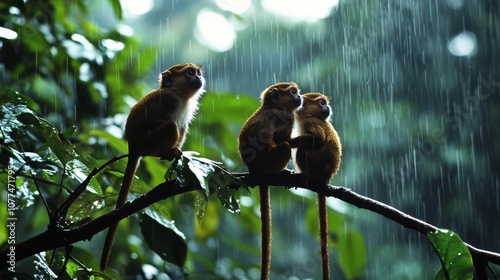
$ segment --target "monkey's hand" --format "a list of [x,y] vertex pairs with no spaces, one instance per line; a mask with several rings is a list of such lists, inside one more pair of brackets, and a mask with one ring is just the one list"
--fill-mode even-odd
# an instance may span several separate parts
[[174,147],[169,153],[161,157],[160,159],[163,160],[173,161],[175,159],[179,160],[182,156],[182,152],[178,147]]
[[317,137],[315,137],[311,135],[302,135],[295,138],[288,140],[288,142],[291,148],[296,148],[303,147],[301,148],[311,149],[315,147],[319,147],[322,143],[323,144],[322,140]]

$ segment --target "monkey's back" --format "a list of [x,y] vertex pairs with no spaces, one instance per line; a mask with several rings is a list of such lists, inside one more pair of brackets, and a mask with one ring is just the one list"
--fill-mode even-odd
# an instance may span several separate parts
[[[173,92],[169,92],[162,89],[157,89],[151,91],[141,99],[132,107],[129,113],[125,127],[124,139],[129,142],[129,153],[137,154],[143,154],[148,147],[142,147],[146,139],[150,137],[153,130],[166,120],[177,121],[172,118],[177,115],[177,108],[181,108],[181,99]],[[181,136],[185,133],[181,130],[180,132]]]

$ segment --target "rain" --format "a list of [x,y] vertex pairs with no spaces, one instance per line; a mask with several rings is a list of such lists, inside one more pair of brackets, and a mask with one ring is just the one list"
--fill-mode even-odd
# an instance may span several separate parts
[[[183,151],[193,151],[235,173],[248,171],[238,154],[236,139],[243,123],[258,108],[260,93],[271,84],[284,81],[298,83],[302,93],[319,92],[327,95],[332,109],[330,119],[341,139],[343,151],[340,170],[330,183],[391,206],[411,216],[444,230],[477,248],[500,253],[500,222],[500,140],[500,74],[500,2],[492,0],[465,1],[461,0],[406,1],[394,0],[332,0],[286,1],[282,0],[146,1],[77,1],[25,0],[23,5],[6,2],[0,6],[0,66],[0,91],[11,89],[30,98],[35,105],[29,108],[57,129],[73,143],[78,154],[93,156],[98,162],[80,158],[77,169],[66,171],[74,177],[65,184],[68,189],[84,180],[86,174],[104,160],[127,153],[122,131],[130,108],[143,96],[158,86],[158,75],[173,64],[189,62],[202,66],[207,91],[200,100],[200,108],[191,125]],[[185,240],[187,255],[184,268],[166,260],[143,239],[142,214],[131,216],[118,239],[111,266],[119,275],[149,279],[181,279],[187,275],[197,279],[206,276],[222,279],[259,279],[260,241],[260,219],[258,189],[249,187],[227,192],[225,199],[212,195],[204,204],[203,218],[199,219],[201,194],[183,194],[159,202],[149,208],[160,213]],[[328,198],[330,231],[329,236],[331,279],[432,279],[441,268],[441,261],[427,237],[381,215],[334,198]],[[321,267],[317,229],[316,194],[308,190],[273,186],[271,192],[273,242],[271,279],[320,279]],[[49,222],[40,195],[50,196],[49,203],[57,203],[57,189],[46,182],[52,179],[58,183],[64,180],[40,161],[36,174],[43,180],[41,194],[27,176],[17,178],[19,207],[17,244],[30,237],[29,230],[42,232]],[[70,220],[80,221],[95,218],[112,210],[108,194],[120,186],[115,173],[124,169],[124,164],[93,180],[84,195],[77,200]],[[165,173],[170,165],[155,158],[145,157],[135,175],[139,178],[130,195],[133,199],[166,180]],[[87,253],[99,259],[105,234],[100,233],[87,242],[76,243],[84,264]],[[49,153],[43,154],[48,145],[25,142],[26,151],[62,163]],[[15,157],[2,148],[2,170],[13,164]],[[33,274],[33,260],[19,261],[19,266]],[[225,209],[223,201],[237,202],[240,211]],[[0,202],[6,205],[6,191],[1,189]],[[492,263],[492,271],[500,276],[500,266]],[[0,229],[0,242],[5,244],[7,235]],[[1,136],[2,145],[16,143]],[[38,134],[29,132],[26,137],[35,139]],[[29,216],[36,216],[38,221],[28,222]]]

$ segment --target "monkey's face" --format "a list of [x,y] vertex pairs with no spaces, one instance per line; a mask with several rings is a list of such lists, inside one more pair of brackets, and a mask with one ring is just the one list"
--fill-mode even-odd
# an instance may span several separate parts
[[202,75],[201,69],[199,66],[189,63],[185,64],[181,64],[175,65],[171,67],[167,70],[162,73],[160,79],[161,84],[161,88],[175,87],[186,90],[191,91],[196,91],[202,87],[204,83],[204,79]]
[[201,70],[200,68],[196,68],[192,67],[193,68],[188,68],[185,72],[187,82],[192,88],[197,90],[203,86],[203,79],[202,75]]
[[270,87],[264,91],[262,95],[263,101],[264,106],[269,107],[278,108],[282,108],[287,110],[291,112],[298,108],[302,104],[302,99],[299,94],[300,90],[297,84],[293,83],[279,83]]
[[331,109],[329,105],[327,96],[317,93],[307,93],[303,95],[304,101],[302,105],[297,112],[298,117],[315,117],[323,120],[327,120],[330,116],[331,112]]

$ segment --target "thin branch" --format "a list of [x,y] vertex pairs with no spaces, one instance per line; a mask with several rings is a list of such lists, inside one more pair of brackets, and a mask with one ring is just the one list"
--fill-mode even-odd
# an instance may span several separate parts
[[[168,181],[157,186],[147,193],[130,202],[126,203],[124,206],[85,224],[74,228],[67,228],[52,226],[47,231],[20,243],[15,246],[16,262],[39,252],[61,247],[84,240],[89,240],[96,234],[130,215],[139,211],[152,204],[169,197],[200,189],[195,186],[181,186],[175,181]],[[232,173],[248,186],[256,186],[262,184],[273,186],[280,186],[302,188],[330,197],[334,197],[360,208],[369,210],[379,214],[404,226],[424,234],[438,230],[439,228],[404,213],[395,208],[356,193],[346,188],[322,184],[310,180],[301,174],[292,174],[288,173],[257,178],[246,173]],[[475,264],[488,263],[500,264],[500,254],[476,248],[466,243]],[[7,255],[9,249],[0,252],[0,269],[7,268]],[[239,189],[243,186],[230,186],[235,189]]]
[[[103,165],[99,167],[94,168],[84,181],[79,185],[76,189],[64,203],[59,207],[54,215],[56,221],[58,221],[62,218],[65,217],[70,207],[74,202],[86,188],[90,182],[93,177],[100,172],[106,167],[111,164],[125,157],[128,157],[128,155],[123,155],[121,156],[115,157],[108,161]],[[62,181],[61,184],[62,186]]]
[[[145,194],[132,201],[127,203],[121,207],[80,226],[71,228],[64,228],[61,226],[49,226],[46,231],[14,246],[16,261],[18,261],[41,252],[61,247],[81,241],[86,240],[90,240],[93,236],[109,227],[113,224],[157,202],[166,198],[198,189],[196,186],[181,186],[175,181],[171,181],[160,184]],[[10,247],[0,253],[0,270],[7,268],[9,257],[6,255],[11,251]]]
[[[276,186],[295,187],[307,189],[330,197],[334,197],[362,209],[366,209],[379,214],[405,227],[419,232],[425,234],[439,230],[439,228],[435,226],[411,216],[393,207],[356,193],[347,188],[323,184],[315,182],[300,174],[286,174],[256,178],[247,174],[239,174],[239,178],[246,182],[250,186],[255,186],[261,184]],[[500,266],[500,254],[495,252],[488,251],[476,248],[464,242],[470,252],[475,264],[480,263],[486,263],[490,262]]]

